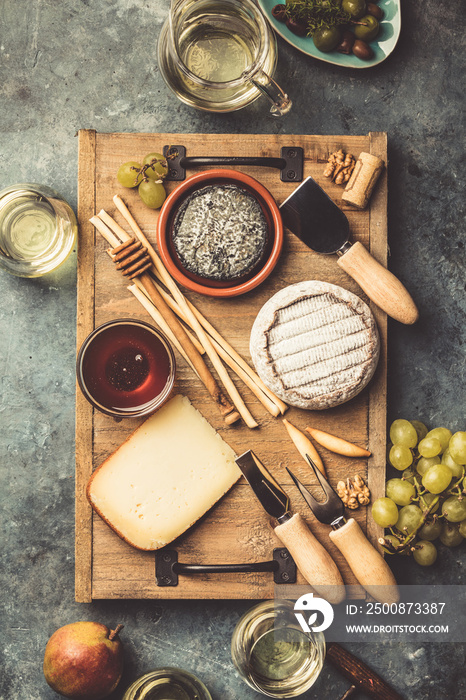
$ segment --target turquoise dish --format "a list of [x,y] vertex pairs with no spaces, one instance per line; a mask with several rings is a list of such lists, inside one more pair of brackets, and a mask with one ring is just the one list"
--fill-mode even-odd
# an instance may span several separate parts
[[360,69],[369,68],[383,62],[393,51],[399,38],[401,27],[401,11],[400,0],[381,0],[377,3],[384,12],[384,17],[381,22],[381,27],[379,35],[370,45],[374,52],[374,57],[369,60],[362,60],[353,55],[347,55],[334,51],[327,53],[318,50],[310,37],[300,37],[291,32],[284,23],[277,21],[271,14],[272,8],[281,0],[258,0],[258,3],[266,17],[278,35],[300,51],[319,60],[335,65],[351,68]]

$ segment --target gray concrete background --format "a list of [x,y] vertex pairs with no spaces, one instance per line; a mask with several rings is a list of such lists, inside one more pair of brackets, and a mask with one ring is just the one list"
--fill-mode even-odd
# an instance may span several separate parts
[[[280,40],[278,81],[286,85],[295,104],[291,113],[279,121],[270,116],[263,100],[231,116],[206,115],[184,106],[167,90],[157,69],[156,41],[169,4],[163,0],[0,0],[0,188],[16,182],[40,182],[58,189],[75,207],[77,196],[77,129],[90,127],[102,131],[357,134],[384,129],[389,135],[389,216],[390,268],[406,283],[420,307],[421,321],[413,328],[390,323],[389,374],[389,417],[421,418],[428,424],[464,429],[465,306],[464,201],[461,197],[464,178],[463,2],[404,1],[401,37],[394,53],[380,66],[367,70],[346,70],[306,57]],[[78,619],[98,620],[110,625],[123,622],[128,665],[116,700],[131,681],[145,671],[168,663],[191,670],[206,682],[215,700],[251,699],[259,696],[240,682],[229,659],[229,637],[240,614],[249,607],[249,602],[165,602],[111,601],[78,606],[73,593],[75,325],[76,319],[76,259],[74,255],[59,272],[34,281],[15,278],[0,270],[1,445],[1,571],[2,611],[0,697],[13,700],[58,697],[46,686],[41,669],[45,643],[54,629]],[[410,700],[466,698],[463,645],[417,644],[401,640],[395,644],[354,644],[349,647]],[[393,563],[400,583],[464,583],[464,545],[453,551],[442,550],[435,567],[423,571],[409,560]],[[349,684],[327,664],[315,688],[304,696],[310,700],[338,700]]]

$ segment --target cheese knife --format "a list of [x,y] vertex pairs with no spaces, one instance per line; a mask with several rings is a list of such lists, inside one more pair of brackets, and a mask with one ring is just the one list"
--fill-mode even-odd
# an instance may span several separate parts
[[280,210],[285,226],[312,250],[318,253],[339,255],[338,265],[357,282],[370,299],[391,317],[405,324],[412,324],[418,319],[419,313],[413,300],[404,286],[390,271],[378,262],[360,242],[351,243],[348,219],[343,212],[330,198],[312,177],[307,177],[281,205]]
[[235,460],[266,512],[276,520],[278,524],[274,528],[274,532],[289,551],[301,573],[316,592],[331,603],[336,604],[342,601],[346,594],[344,584],[340,573],[335,563],[329,554],[315,537],[299,514],[290,512],[289,498],[282,488],[254,453],[249,450]]

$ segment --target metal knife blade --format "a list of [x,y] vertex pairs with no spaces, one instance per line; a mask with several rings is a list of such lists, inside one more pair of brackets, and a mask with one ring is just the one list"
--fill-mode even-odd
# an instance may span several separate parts
[[289,514],[289,498],[267,469],[258,458],[253,451],[249,450],[235,460],[238,466],[247,480],[261,504],[267,513],[278,520]]

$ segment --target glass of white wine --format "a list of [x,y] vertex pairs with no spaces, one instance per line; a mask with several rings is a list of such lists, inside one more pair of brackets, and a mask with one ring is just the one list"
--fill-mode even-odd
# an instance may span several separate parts
[[262,94],[266,95],[272,104],[271,113],[277,116],[287,113],[291,107],[291,100],[273,79],[277,61],[277,44],[272,30],[257,6],[252,0],[172,0],[169,16],[162,28],[158,43],[158,64],[164,80],[180,100],[191,106],[211,112],[227,112],[239,109],[252,102]]
[[77,224],[75,215],[71,207],[57,192],[46,186],[35,184],[17,184],[0,191],[0,267],[15,275],[25,277],[38,277],[54,270],[66,260],[74,246],[77,234]]
[[145,674],[134,682],[126,691],[122,700],[212,700],[211,696],[208,690],[202,682],[190,673],[180,669],[172,667],[158,669]]
[[231,649],[233,663],[244,681],[258,692],[273,698],[291,698],[299,696],[310,688],[316,681],[322,668],[325,656],[325,640],[322,633],[304,633],[295,618],[293,602],[285,600],[271,600],[260,603],[245,613],[238,622],[232,636]]

